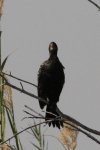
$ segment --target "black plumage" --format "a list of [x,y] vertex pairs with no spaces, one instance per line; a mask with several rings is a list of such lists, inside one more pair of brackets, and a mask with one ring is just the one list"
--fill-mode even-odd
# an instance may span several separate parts
[[[60,94],[61,92],[65,81],[64,68],[60,61],[59,62],[59,57],[58,59],[57,54],[58,48],[56,44],[57,43],[51,42],[49,46],[49,52],[50,56],[48,60],[42,63],[38,72],[38,96],[48,101],[49,101],[49,105],[47,105],[46,111],[50,112],[58,116],[60,116],[54,111],[54,107],[56,107],[56,104],[59,100]],[[62,122],[57,121],[53,121],[52,123],[55,128],[55,124],[59,129],[61,125],[62,126],[63,126]],[[46,112],[46,117],[49,118],[55,118],[55,116],[51,114],[47,113]],[[39,102],[40,108],[43,109],[46,104],[40,101]],[[49,123],[49,125],[50,127],[51,123]]]

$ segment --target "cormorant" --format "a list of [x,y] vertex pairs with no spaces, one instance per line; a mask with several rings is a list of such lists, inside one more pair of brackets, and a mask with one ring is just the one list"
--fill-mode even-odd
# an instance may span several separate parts
[[[51,108],[55,108],[53,107],[57,105],[56,104],[59,100],[60,94],[61,92],[65,81],[64,68],[60,61],[59,62],[59,57],[58,59],[57,54],[58,48],[55,42],[51,42],[49,46],[49,55],[50,55],[49,59],[42,63],[38,72],[38,96],[44,99],[45,100],[49,101],[49,105],[47,105],[46,111],[49,112],[50,112],[58,116],[60,116]],[[55,124],[60,130],[60,126],[63,126],[63,123],[59,121],[52,121],[53,127],[55,127]],[[46,113],[46,117],[49,118],[55,118],[55,116],[49,113]],[[40,108],[43,109],[46,104],[40,101],[39,102]],[[50,127],[51,123],[51,121],[49,124]]]

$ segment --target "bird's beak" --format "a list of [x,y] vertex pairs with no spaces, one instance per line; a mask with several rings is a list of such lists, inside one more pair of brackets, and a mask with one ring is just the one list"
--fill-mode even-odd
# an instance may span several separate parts
[[54,49],[53,45],[50,45],[50,50],[52,51]]
[[53,50],[53,47],[51,47],[50,50]]
[[54,47],[52,46],[50,46],[50,51],[54,50]]

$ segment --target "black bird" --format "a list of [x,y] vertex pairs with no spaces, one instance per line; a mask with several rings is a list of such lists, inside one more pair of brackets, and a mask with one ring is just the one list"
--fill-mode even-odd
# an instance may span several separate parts
[[[59,62],[59,57],[58,59],[57,54],[58,48],[56,44],[57,43],[51,42],[49,46],[49,53],[50,55],[49,59],[42,63],[38,72],[38,96],[44,99],[45,100],[49,101],[49,105],[47,105],[46,111],[50,112],[58,116],[59,116],[54,110],[54,109],[56,106],[56,104],[59,100],[60,94],[61,92],[65,81],[64,68],[60,61]],[[55,127],[55,124],[60,130],[60,126],[63,126],[63,123],[59,121],[52,121],[53,127]],[[46,113],[46,117],[49,118],[54,118],[57,117],[49,113]],[[40,108],[43,109],[46,104],[40,101],[39,102]],[[50,127],[51,123],[51,121],[49,124]]]

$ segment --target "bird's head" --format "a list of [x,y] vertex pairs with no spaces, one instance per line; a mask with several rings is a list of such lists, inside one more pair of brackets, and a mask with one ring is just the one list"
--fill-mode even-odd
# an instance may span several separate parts
[[57,57],[57,54],[58,48],[56,43],[55,42],[51,42],[49,46],[49,51],[50,55],[56,55]]

